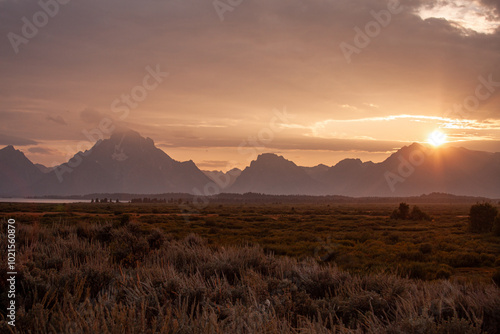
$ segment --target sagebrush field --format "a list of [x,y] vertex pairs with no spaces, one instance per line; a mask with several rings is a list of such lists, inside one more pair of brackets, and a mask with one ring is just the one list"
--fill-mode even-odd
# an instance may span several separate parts
[[[469,204],[419,204],[420,209],[431,217],[430,221],[395,220],[389,217],[398,204],[258,204],[253,205],[213,204],[193,211],[180,204],[139,204],[117,203],[80,204],[27,204],[1,203],[0,210],[2,222],[13,217],[17,223],[18,310],[15,333],[317,333],[329,332],[356,333],[498,333],[500,326],[500,292],[499,288],[500,238],[490,233],[476,234],[468,231]],[[6,296],[6,270],[3,265],[0,270],[1,333],[13,331],[5,322]],[[0,247],[7,248],[4,228],[1,235]]]

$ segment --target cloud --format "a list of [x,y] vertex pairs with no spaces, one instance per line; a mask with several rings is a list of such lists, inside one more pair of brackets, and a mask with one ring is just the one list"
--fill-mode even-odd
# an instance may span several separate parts
[[227,152],[232,152],[233,158],[239,158],[248,154],[254,151],[267,150],[298,150],[317,151],[321,150],[328,151],[345,151],[380,152],[388,152],[409,143],[407,142],[358,139],[325,138],[303,137],[286,137],[282,136],[260,146],[256,146],[247,141],[224,139],[208,138],[201,143],[197,140],[181,139],[182,140],[171,139],[168,144],[159,144],[158,146],[165,148],[168,155],[168,149],[173,147],[180,148],[197,148],[201,149],[214,148],[226,148]]
[[9,145],[20,146],[35,145],[38,143],[35,141],[30,139],[13,136],[2,134],[0,134],[0,145]]
[[27,150],[31,153],[38,154],[51,155],[59,153],[58,151],[50,148],[44,147],[32,147]]
[[87,108],[83,110],[82,110],[79,115],[81,120],[86,123],[91,124],[99,124],[99,123],[102,119],[106,117],[104,114],[96,110],[88,108]]
[[210,169],[217,168],[226,168],[228,164],[228,161],[220,160],[204,160],[196,164],[200,168],[212,168]]
[[491,34],[495,32],[500,25],[500,18],[492,13],[490,6],[481,3],[476,1],[460,0],[456,0],[452,2],[447,1],[435,2],[421,6],[418,11],[419,16],[425,19],[431,18],[444,19],[450,24],[463,29],[464,34],[470,34],[472,31],[485,34]]
[[67,125],[66,121],[65,120],[62,116],[59,115],[55,116],[50,116],[50,115],[45,118],[48,120],[54,122],[61,125]]
[[[63,6],[57,16],[15,54],[7,38],[0,39],[0,99],[2,106],[0,132],[41,141],[83,140],[82,130],[95,126],[107,115],[114,115],[111,106],[114,100],[132,95],[133,89],[143,84],[147,66],[157,65],[172,74],[131,109],[125,122],[145,135],[172,146],[187,147],[235,147],[269,125],[273,109],[284,105],[297,117],[275,140],[272,145],[310,150],[329,146],[336,150],[364,149],[371,151],[385,150],[402,143],[425,139],[428,129],[420,125],[417,132],[399,117],[398,128],[376,127],[383,123],[369,120],[397,115],[419,115],[431,117],[444,117],[446,110],[474,93],[480,76],[492,74],[496,81],[500,80],[500,33],[464,35],[452,22],[442,19],[424,20],[416,13],[423,3],[433,6],[440,1],[402,0],[404,12],[391,16],[391,22],[347,63],[339,47],[342,42],[353,44],[356,34],[355,27],[362,29],[374,19],[371,13],[387,9],[387,1],[359,0],[261,0],[247,1],[227,12],[222,23],[211,1],[192,0],[139,2],[130,0],[73,2]],[[5,1],[0,3],[0,35],[5,36],[10,32],[21,33],[22,17],[32,17],[40,8],[36,1]],[[496,92],[466,119],[472,120],[499,119],[500,94]],[[312,125],[329,119],[350,121],[328,123],[322,135],[345,134],[345,138],[332,138],[328,141],[306,137]],[[498,8],[498,0],[481,0],[491,8]],[[353,110],[363,122],[353,122]],[[362,138],[372,138],[382,143],[378,147],[371,141]],[[425,124],[440,120],[419,118]],[[47,128],[39,126],[48,119]],[[492,17],[499,13],[491,10]]]

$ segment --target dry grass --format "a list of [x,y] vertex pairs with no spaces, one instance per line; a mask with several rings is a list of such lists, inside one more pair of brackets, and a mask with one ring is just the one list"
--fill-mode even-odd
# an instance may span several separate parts
[[[134,223],[72,225],[65,223],[46,225],[18,223],[17,323],[15,328],[9,327],[5,320],[6,302],[6,271],[3,265],[0,271],[0,332],[5,333],[431,333],[497,333],[500,328],[500,290],[492,284],[452,283],[446,280],[427,282],[412,280],[386,274],[355,275],[345,272],[330,264],[322,265],[311,259],[301,260],[267,254],[258,246],[236,247],[211,246],[198,236],[192,234],[178,241],[158,230],[147,230]],[[2,229],[0,247],[6,250],[6,235]]]

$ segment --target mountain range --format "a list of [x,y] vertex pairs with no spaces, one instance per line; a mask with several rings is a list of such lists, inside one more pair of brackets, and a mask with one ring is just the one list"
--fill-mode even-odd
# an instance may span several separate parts
[[313,167],[301,167],[279,155],[268,153],[261,154],[243,170],[236,169],[226,172],[200,170],[193,161],[181,162],[174,160],[156,146],[152,139],[143,137],[135,131],[126,130],[113,133],[110,138],[99,141],[89,150],[75,154],[69,161],[58,166],[49,168],[42,165],[32,163],[23,153],[12,146],[8,146],[0,150],[0,196],[9,197],[84,195],[94,193],[124,193],[143,194],[188,193],[199,195],[211,195],[215,193],[258,193],[276,195],[339,195],[357,197],[390,197],[415,196],[436,192],[458,195],[500,198],[500,152],[495,153],[474,151],[459,147],[448,147],[432,148],[416,143],[403,147],[380,163],[364,162],[358,159],[345,159],[333,166],[321,165]]

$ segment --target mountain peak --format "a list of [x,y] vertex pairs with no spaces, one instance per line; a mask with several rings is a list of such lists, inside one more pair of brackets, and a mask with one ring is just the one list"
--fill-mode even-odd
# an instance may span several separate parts
[[286,165],[294,165],[295,167],[295,163],[286,159],[282,156],[278,155],[274,153],[261,153],[257,158],[257,159],[251,162],[250,167],[255,166],[259,166],[263,168],[269,168],[281,166]]
[[274,153],[261,153],[257,158],[257,160],[261,159],[262,160],[275,160],[279,159],[280,160],[284,160],[284,157],[282,156],[280,156]]
[[405,151],[411,152],[416,150],[425,151],[423,150],[428,150],[428,148],[420,143],[415,142],[407,146],[403,146],[402,148],[397,151],[402,152],[407,152]]
[[17,151],[14,147],[13,145],[9,145],[5,147],[1,150],[7,152],[12,152]]
[[119,129],[114,131],[108,140],[113,146],[121,148],[121,147],[130,148],[134,147],[136,148],[141,147],[142,149],[147,148],[149,149],[156,148],[154,142],[151,138],[147,137],[143,137],[139,132],[129,129]]
[[251,192],[271,194],[285,194],[289,195],[306,194],[322,194],[326,193],[326,188],[308,175],[304,168],[298,166],[292,161],[287,160],[282,156],[272,153],[265,153],[259,155],[256,160],[252,161],[249,167],[244,169],[234,183],[228,190],[228,192],[237,193],[244,193]]
[[11,145],[9,145],[0,150],[0,194],[11,196],[30,196],[34,194],[31,190],[31,185],[39,180],[42,174],[34,164],[26,157],[22,151],[16,149]]
[[358,158],[356,159],[352,158],[348,158],[340,161],[334,166],[337,167],[350,167],[359,166],[363,164],[361,160]]
[[111,134],[110,139],[114,141],[116,141],[116,140],[120,141],[124,138],[131,139],[139,139],[143,138],[139,132],[130,129],[124,128],[120,129],[117,129]]
[[0,151],[4,157],[11,157],[9,158],[18,157],[25,157],[24,153],[22,151],[15,149],[13,145],[9,145],[0,150]]

